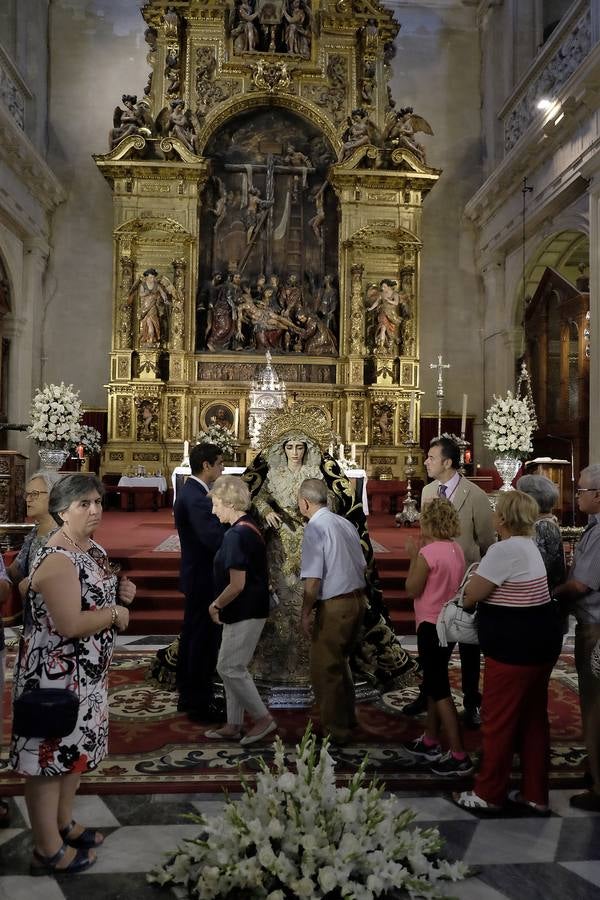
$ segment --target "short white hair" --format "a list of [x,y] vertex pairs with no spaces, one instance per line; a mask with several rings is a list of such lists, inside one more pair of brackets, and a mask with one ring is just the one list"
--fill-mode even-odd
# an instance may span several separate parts
[[591,488],[600,490],[600,464],[597,463],[589,465],[580,472],[580,477],[585,477],[586,480]]
[[304,480],[301,484],[298,492],[299,496],[312,503],[323,506],[327,504],[328,495],[327,494],[327,485],[322,479],[310,478]]

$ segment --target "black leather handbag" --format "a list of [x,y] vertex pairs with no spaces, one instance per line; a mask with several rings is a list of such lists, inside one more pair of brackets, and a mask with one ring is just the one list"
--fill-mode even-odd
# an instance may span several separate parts
[[[17,737],[34,738],[55,738],[64,737],[72,733],[76,725],[79,709],[79,696],[72,690],[65,688],[45,688],[36,687],[24,690],[13,702],[13,732]],[[77,664],[78,682],[79,676],[78,646],[75,642],[75,652]],[[21,646],[19,652],[19,663],[21,658]]]

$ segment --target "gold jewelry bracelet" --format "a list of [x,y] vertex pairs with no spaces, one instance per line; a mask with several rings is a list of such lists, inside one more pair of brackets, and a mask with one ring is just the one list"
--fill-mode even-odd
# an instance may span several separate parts
[[115,627],[118,621],[118,610],[117,606],[113,606],[111,609],[111,618],[110,627],[113,628]]

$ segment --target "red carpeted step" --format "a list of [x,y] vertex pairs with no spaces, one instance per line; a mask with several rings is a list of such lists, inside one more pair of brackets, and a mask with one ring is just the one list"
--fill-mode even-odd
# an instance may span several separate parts
[[129,627],[127,633],[133,635],[141,635],[156,634],[176,636],[180,633],[183,621],[183,609],[166,610],[162,609],[135,609],[131,611]]

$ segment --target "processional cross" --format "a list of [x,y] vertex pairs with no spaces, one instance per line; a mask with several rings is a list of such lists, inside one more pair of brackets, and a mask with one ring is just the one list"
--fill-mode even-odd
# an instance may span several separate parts
[[442,402],[444,398],[443,370],[451,368],[451,364],[444,364],[442,355],[438,355],[438,362],[429,364],[430,369],[436,369],[438,374],[436,394],[438,401],[438,429],[437,438],[441,437]]
[[308,173],[313,173],[317,170],[311,166],[296,166],[275,164],[273,154],[268,153],[266,164],[255,164],[241,165],[225,164],[225,170],[233,172],[238,172],[246,174],[256,171],[266,173],[266,190],[265,205],[258,215],[256,224],[245,252],[238,265],[238,271],[242,273],[266,221],[266,268],[268,272],[273,272],[273,252],[275,188],[275,174],[291,174],[297,176],[302,173],[305,179]]

